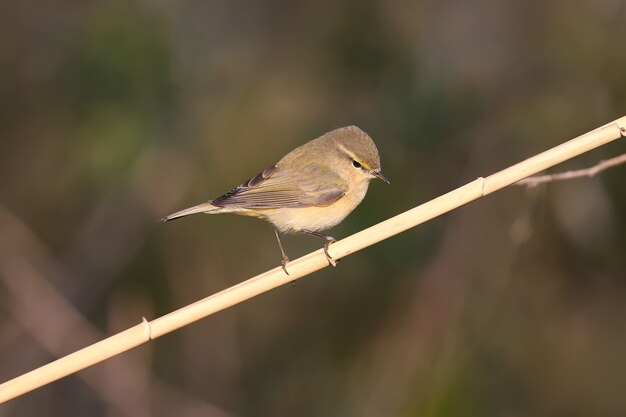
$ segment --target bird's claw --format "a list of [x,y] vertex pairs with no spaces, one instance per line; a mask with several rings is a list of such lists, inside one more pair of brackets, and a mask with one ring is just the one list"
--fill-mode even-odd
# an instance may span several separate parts
[[338,263],[338,260],[333,259],[330,255],[328,251],[328,249],[329,245],[335,242],[337,240],[330,238],[332,239],[327,240],[326,244],[325,244],[323,249],[327,260],[330,266],[336,267]]

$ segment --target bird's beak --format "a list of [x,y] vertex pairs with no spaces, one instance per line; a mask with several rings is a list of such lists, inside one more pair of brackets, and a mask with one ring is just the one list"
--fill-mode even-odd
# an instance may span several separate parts
[[374,176],[387,183],[388,184],[390,184],[390,181],[383,175],[381,171],[377,170],[373,170],[369,172]]

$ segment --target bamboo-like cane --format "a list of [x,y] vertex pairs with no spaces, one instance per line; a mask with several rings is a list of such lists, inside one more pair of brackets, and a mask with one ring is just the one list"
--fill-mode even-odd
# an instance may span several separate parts
[[[0,385],[0,403],[2,403],[119,354],[203,318],[328,266],[326,257],[321,249],[288,263],[289,276],[285,274],[280,266],[152,321],[143,320],[140,324],[13,379]],[[626,116],[610,123],[485,178],[481,177],[448,193],[334,243],[328,248],[332,258],[339,259],[421,224],[438,216],[567,160],[622,137],[626,135]]]

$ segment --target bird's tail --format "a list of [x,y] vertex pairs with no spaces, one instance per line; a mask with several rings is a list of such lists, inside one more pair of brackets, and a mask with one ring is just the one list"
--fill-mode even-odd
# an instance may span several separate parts
[[210,213],[218,210],[221,208],[214,205],[210,202],[206,202],[174,213],[167,216],[161,219],[163,221],[168,221],[172,220],[186,216],[199,213]]

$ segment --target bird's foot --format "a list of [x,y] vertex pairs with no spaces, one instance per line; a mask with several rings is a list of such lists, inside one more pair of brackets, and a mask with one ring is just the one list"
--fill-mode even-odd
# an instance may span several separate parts
[[335,239],[329,236],[326,238],[326,242],[323,249],[324,249],[324,253],[328,262],[330,266],[336,267],[338,263],[338,260],[333,259],[330,255],[328,251],[328,246],[329,248],[330,244],[334,243],[337,241]]
[[324,247],[323,246],[324,253],[329,264],[334,267],[337,266],[338,260],[333,259],[330,255],[328,251],[329,245],[336,242],[336,240],[334,237],[318,232],[306,229],[300,229],[299,231],[316,237],[324,239],[326,241]]
[[288,271],[287,270],[286,266],[289,261],[289,258],[285,256],[284,256],[281,262],[282,269],[283,269],[286,274],[286,275],[290,275]]

